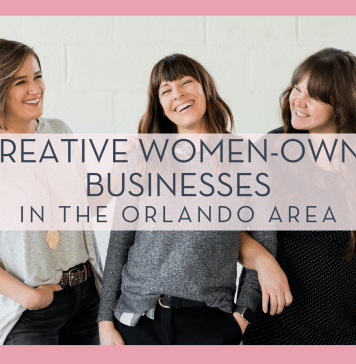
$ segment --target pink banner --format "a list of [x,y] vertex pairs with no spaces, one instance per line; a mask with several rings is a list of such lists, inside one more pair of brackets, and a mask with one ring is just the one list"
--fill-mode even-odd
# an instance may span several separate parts
[[51,2],[40,0],[36,4],[27,1],[7,2],[3,2],[0,11],[0,15],[6,15],[11,16],[15,15],[48,16],[114,16],[151,16],[155,15],[170,16],[197,16],[201,15],[212,16],[269,16],[273,15],[284,16],[307,16],[311,15],[326,16],[343,16],[356,14],[356,6],[354,3],[344,0],[336,2],[328,2],[301,0],[297,4],[280,0],[264,1],[235,2],[228,0],[222,0],[218,2],[207,2],[183,0],[178,3],[170,3],[164,0],[117,2],[106,0],[98,2],[89,2],[64,0],[60,2]]

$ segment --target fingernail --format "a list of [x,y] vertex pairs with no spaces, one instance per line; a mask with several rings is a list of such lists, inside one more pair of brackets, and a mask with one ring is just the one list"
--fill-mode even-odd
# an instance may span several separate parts
[[130,147],[133,148],[135,148],[135,143],[130,143]]

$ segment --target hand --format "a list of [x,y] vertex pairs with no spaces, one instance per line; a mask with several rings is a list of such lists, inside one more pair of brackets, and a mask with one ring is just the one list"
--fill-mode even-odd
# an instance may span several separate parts
[[48,306],[52,303],[54,295],[53,292],[62,290],[62,288],[59,284],[56,284],[52,285],[43,285],[36,288],[32,288],[30,291],[30,294],[27,300],[27,305],[25,302],[25,307],[30,310],[37,310],[42,309]]
[[285,306],[288,306],[292,303],[293,299],[288,282],[288,280],[284,272],[276,260],[272,257],[263,260],[259,265],[257,269],[258,277],[262,292],[262,308],[264,313],[268,313],[268,303],[270,303],[270,315],[280,314],[283,310]]
[[101,345],[125,345],[124,341],[122,337],[119,332],[115,329],[114,324],[113,322],[109,321],[100,321],[99,324],[99,332]]
[[243,335],[247,327],[248,323],[241,315],[241,314],[237,312],[233,312],[233,315],[240,327]]
[[[134,136],[132,136],[124,143],[123,144],[120,149],[120,152],[125,152],[127,153],[136,147],[138,148],[140,144],[138,138]],[[116,162],[118,163],[114,163],[115,170],[116,169],[120,171],[122,170],[123,166],[126,163],[122,162]]]

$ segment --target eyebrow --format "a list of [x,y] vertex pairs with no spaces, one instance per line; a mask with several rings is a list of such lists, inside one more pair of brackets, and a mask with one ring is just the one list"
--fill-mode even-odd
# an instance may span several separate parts
[[[21,79],[25,79],[28,77],[26,76],[22,76],[14,78],[14,82],[16,82],[16,81]],[[36,72],[35,71],[34,75],[42,74],[42,71],[40,70]]]

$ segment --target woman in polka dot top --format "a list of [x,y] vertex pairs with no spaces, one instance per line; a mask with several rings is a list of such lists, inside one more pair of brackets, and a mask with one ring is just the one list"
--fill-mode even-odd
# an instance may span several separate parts
[[[261,307],[257,310],[254,322],[250,324],[243,338],[244,344],[300,344],[309,345],[356,344],[356,281],[355,232],[345,231],[278,231],[278,239],[277,260],[287,276],[293,297],[293,303],[278,315],[263,314]],[[331,48],[326,48],[310,56],[297,67],[293,74],[290,84],[279,98],[282,111],[283,127],[275,130],[270,133],[356,133],[356,57],[348,52]],[[313,198],[319,189],[315,186],[306,192],[306,198]],[[329,176],[332,172],[326,170],[321,172]],[[350,204],[351,200],[344,196],[346,203]]]

